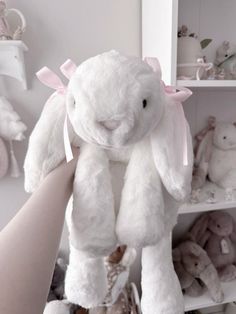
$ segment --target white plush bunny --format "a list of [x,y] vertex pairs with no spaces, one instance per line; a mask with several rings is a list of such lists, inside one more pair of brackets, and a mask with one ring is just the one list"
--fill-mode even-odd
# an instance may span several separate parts
[[[161,78],[161,73],[156,59],[148,59],[150,65],[138,58],[124,56],[113,50],[90,59],[81,64],[72,76],[68,86],[65,106],[62,94],[58,93],[46,104],[40,119],[30,138],[28,151],[25,162],[26,190],[33,191],[38,185],[41,179],[65,157],[63,141],[63,123],[67,112],[70,123],[69,130],[70,142],[80,146],[80,155],[75,175],[73,198],[73,207],[67,213],[67,220],[70,233],[70,260],[66,277],[65,289],[67,297],[70,301],[88,308],[96,306],[102,302],[107,292],[107,278],[104,265],[104,256],[110,254],[118,244],[126,244],[130,247],[142,247],[142,309],[144,314],[182,314],[184,310],[181,289],[173,268],[171,253],[171,232],[176,220],[179,202],[184,200],[190,191],[192,167],[192,152],[191,139],[188,125],[181,110],[180,100],[186,99],[191,93],[184,91],[177,93],[167,93]],[[121,196],[114,200],[112,169],[118,164],[127,165]],[[188,156],[188,163],[183,162],[184,157]]]
[[236,125],[232,123],[218,122],[213,130],[208,131],[205,136],[201,142],[198,149],[196,157],[196,163],[197,169],[196,174],[193,179],[193,185],[192,183],[194,189],[201,188],[205,181],[207,175],[212,182],[216,184],[220,187],[225,189],[229,188],[232,189],[236,189],[236,167],[235,163],[236,157]]

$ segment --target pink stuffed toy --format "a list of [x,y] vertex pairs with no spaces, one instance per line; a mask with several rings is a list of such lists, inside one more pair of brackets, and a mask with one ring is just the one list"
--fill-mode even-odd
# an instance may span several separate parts
[[236,257],[235,248],[233,244],[236,240],[236,227],[235,223],[233,219],[227,212],[218,211],[214,211],[202,215],[198,218],[193,227],[191,228],[190,233],[191,238],[203,248],[204,248],[218,272],[221,281],[230,281],[236,278],[236,267],[234,264],[236,261]]

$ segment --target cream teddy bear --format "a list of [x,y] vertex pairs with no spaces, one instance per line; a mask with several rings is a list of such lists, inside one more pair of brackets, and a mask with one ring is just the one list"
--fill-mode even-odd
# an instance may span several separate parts
[[[173,268],[171,252],[171,232],[176,221],[179,204],[189,194],[192,170],[192,148],[189,127],[185,119],[180,102],[188,98],[191,94],[187,89],[179,92],[167,91],[161,79],[161,73],[158,62],[154,59],[148,59],[149,64],[136,57],[125,56],[115,51],[111,51],[89,59],[80,65],[70,79],[65,99],[61,90],[53,96],[47,104],[30,138],[28,151],[25,162],[25,188],[29,191],[36,189],[43,177],[60,163],[65,157],[63,141],[63,124],[67,114],[69,119],[69,135],[71,143],[80,146],[80,154],[75,175],[73,191],[73,207],[67,211],[67,219],[70,235],[70,259],[66,275],[65,288],[66,295],[69,301],[90,308],[101,304],[108,292],[108,286],[104,258],[112,252],[117,245],[126,244],[131,248],[142,247],[142,310],[144,314],[183,314],[183,300],[179,283]],[[113,168],[119,165],[127,171],[120,185],[120,193],[116,193],[118,188],[114,188],[113,183],[117,184],[119,172],[114,176]]]

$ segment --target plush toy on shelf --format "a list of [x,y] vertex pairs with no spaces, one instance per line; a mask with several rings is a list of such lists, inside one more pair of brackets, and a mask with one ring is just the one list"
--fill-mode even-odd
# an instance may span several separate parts
[[[21,121],[19,115],[15,111],[12,106],[9,102],[5,97],[0,97],[0,136],[4,141],[8,141],[10,146],[10,175],[13,177],[19,177],[20,173],[19,167],[14,153],[13,146],[13,141],[21,141],[25,138],[24,133],[27,128],[25,124]],[[6,173],[8,165],[5,148],[4,149],[4,144],[2,141],[1,150],[4,155],[5,153],[5,162],[4,160],[5,166],[0,166],[5,168],[4,172]],[[3,159],[3,155],[0,157]]]
[[202,295],[207,289],[215,302],[219,303],[223,301],[223,293],[221,287],[220,281],[218,276],[217,271],[210,259],[205,250],[196,243],[190,240],[186,240],[178,245],[173,251],[173,258],[175,270],[177,274],[180,281],[181,287],[184,293],[188,295],[196,297]]
[[236,267],[234,264],[236,261],[235,245],[236,239],[236,225],[231,215],[226,212],[218,211],[214,211],[212,212],[206,213],[200,216],[195,223],[191,229],[189,233],[193,241],[197,242],[207,253],[212,262],[218,271],[219,276],[221,281],[230,281],[236,278]]
[[214,62],[214,64],[216,68],[216,73],[218,73],[222,72],[224,75],[224,79],[236,79],[236,45],[231,45],[233,44],[228,41],[224,41],[218,48],[216,51],[216,56]]
[[[25,161],[25,189],[30,192],[35,190],[44,176],[59,164],[65,157],[63,138],[63,128],[68,161],[71,157],[69,142],[80,147],[80,154],[75,175],[73,190],[73,206],[67,213],[67,220],[70,236],[70,258],[66,276],[65,289],[67,298],[73,303],[79,304],[86,308],[95,307],[102,303],[108,291],[108,287],[104,257],[108,255],[119,245],[124,244],[131,248],[142,247],[142,310],[144,314],[157,313],[171,313],[182,314],[184,306],[180,286],[173,268],[171,249],[171,231],[176,222],[179,205],[189,195],[192,175],[192,145],[189,127],[185,119],[181,103],[192,94],[189,90],[183,89],[178,92],[173,88],[166,88],[162,82],[159,62],[154,58],[147,58],[146,62],[136,57],[125,56],[115,51],[110,51],[89,59],[80,65],[74,72],[70,70],[70,81],[67,89],[60,82],[46,67],[37,74],[42,81],[58,90],[48,101],[29,141],[29,146]],[[111,169],[117,164],[127,166],[121,197],[118,202],[114,202],[111,173]],[[168,300],[161,296],[169,294]]]
[[0,137],[0,178],[4,177],[6,174],[8,170],[9,163],[9,159],[7,149],[5,144],[3,140]]
[[202,188],[208,175],[209,180],[217,185],[221,188],[226,189],[236,189],[236,166],[235,162],[236,158],[236,126],[234,123],[216,122],[214,126],[208,130],[199,145],[196,153],[195,164],[195,172],[193,178],[192,185],[193,189]]

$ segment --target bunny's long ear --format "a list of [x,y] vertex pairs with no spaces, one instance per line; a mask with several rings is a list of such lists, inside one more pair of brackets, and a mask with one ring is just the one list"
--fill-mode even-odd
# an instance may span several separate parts
[[[61,162],[65,157],[63,137],[63,127],[66,115],[65,97],[66,89],[60,79],[56,74],[46,67],[45,67],[36,74],[42,83],[58,91],[49,98],[44,107],[42,114],[31,135],[29,141],[29,145],[24,164],[25,176],[25,190],[28,192],[33,192],[38,186],[43,177],[45,176]],[[62,72],[68,77],[70,77],[71,73],[75,68],[74,64],[71,60],[67,60],[61,67]],[[70,133],[72,133],[72,129],[70,125]]]
[[51,97],[46,103],[40,118],[37,123],[29,139],[28,151],[27,152],[24,164],[25,176],[25,190],[28,192],[33,192],[39,185],[43,177],[60,163],[65,157],[63,141],[63,125],[65,117],[65,101],[63,95],[58,94]]
[[190,90],[184,89],[178,92],[171,92],[166,93],[165,102],[165,108],[163,116],[160,122],[151,135],[151,142],[154,161],[163,183],[168,192],[178,201],[183,201],[191,191],[192,170],[193,162],[193,157],[192,140],[188,123],[185,118],[181,103],[183,101],[187,99],[191,94]]
[[203,214],[196,220],[196,221],[192,228],[190,229],[189,234],[191,238],[191,240],[195,242],[200,244],[200,243],[204,237],[207,231],[208,226],[210,218],[209,214],[207,213]]
[[198,189],[202,187],[204,185],[208,171],[209,161],[211,157],[212,152],[213,138],[214,131],[210,129],[199,144],[195,159],[195,169],[192,184],[193,189]]

